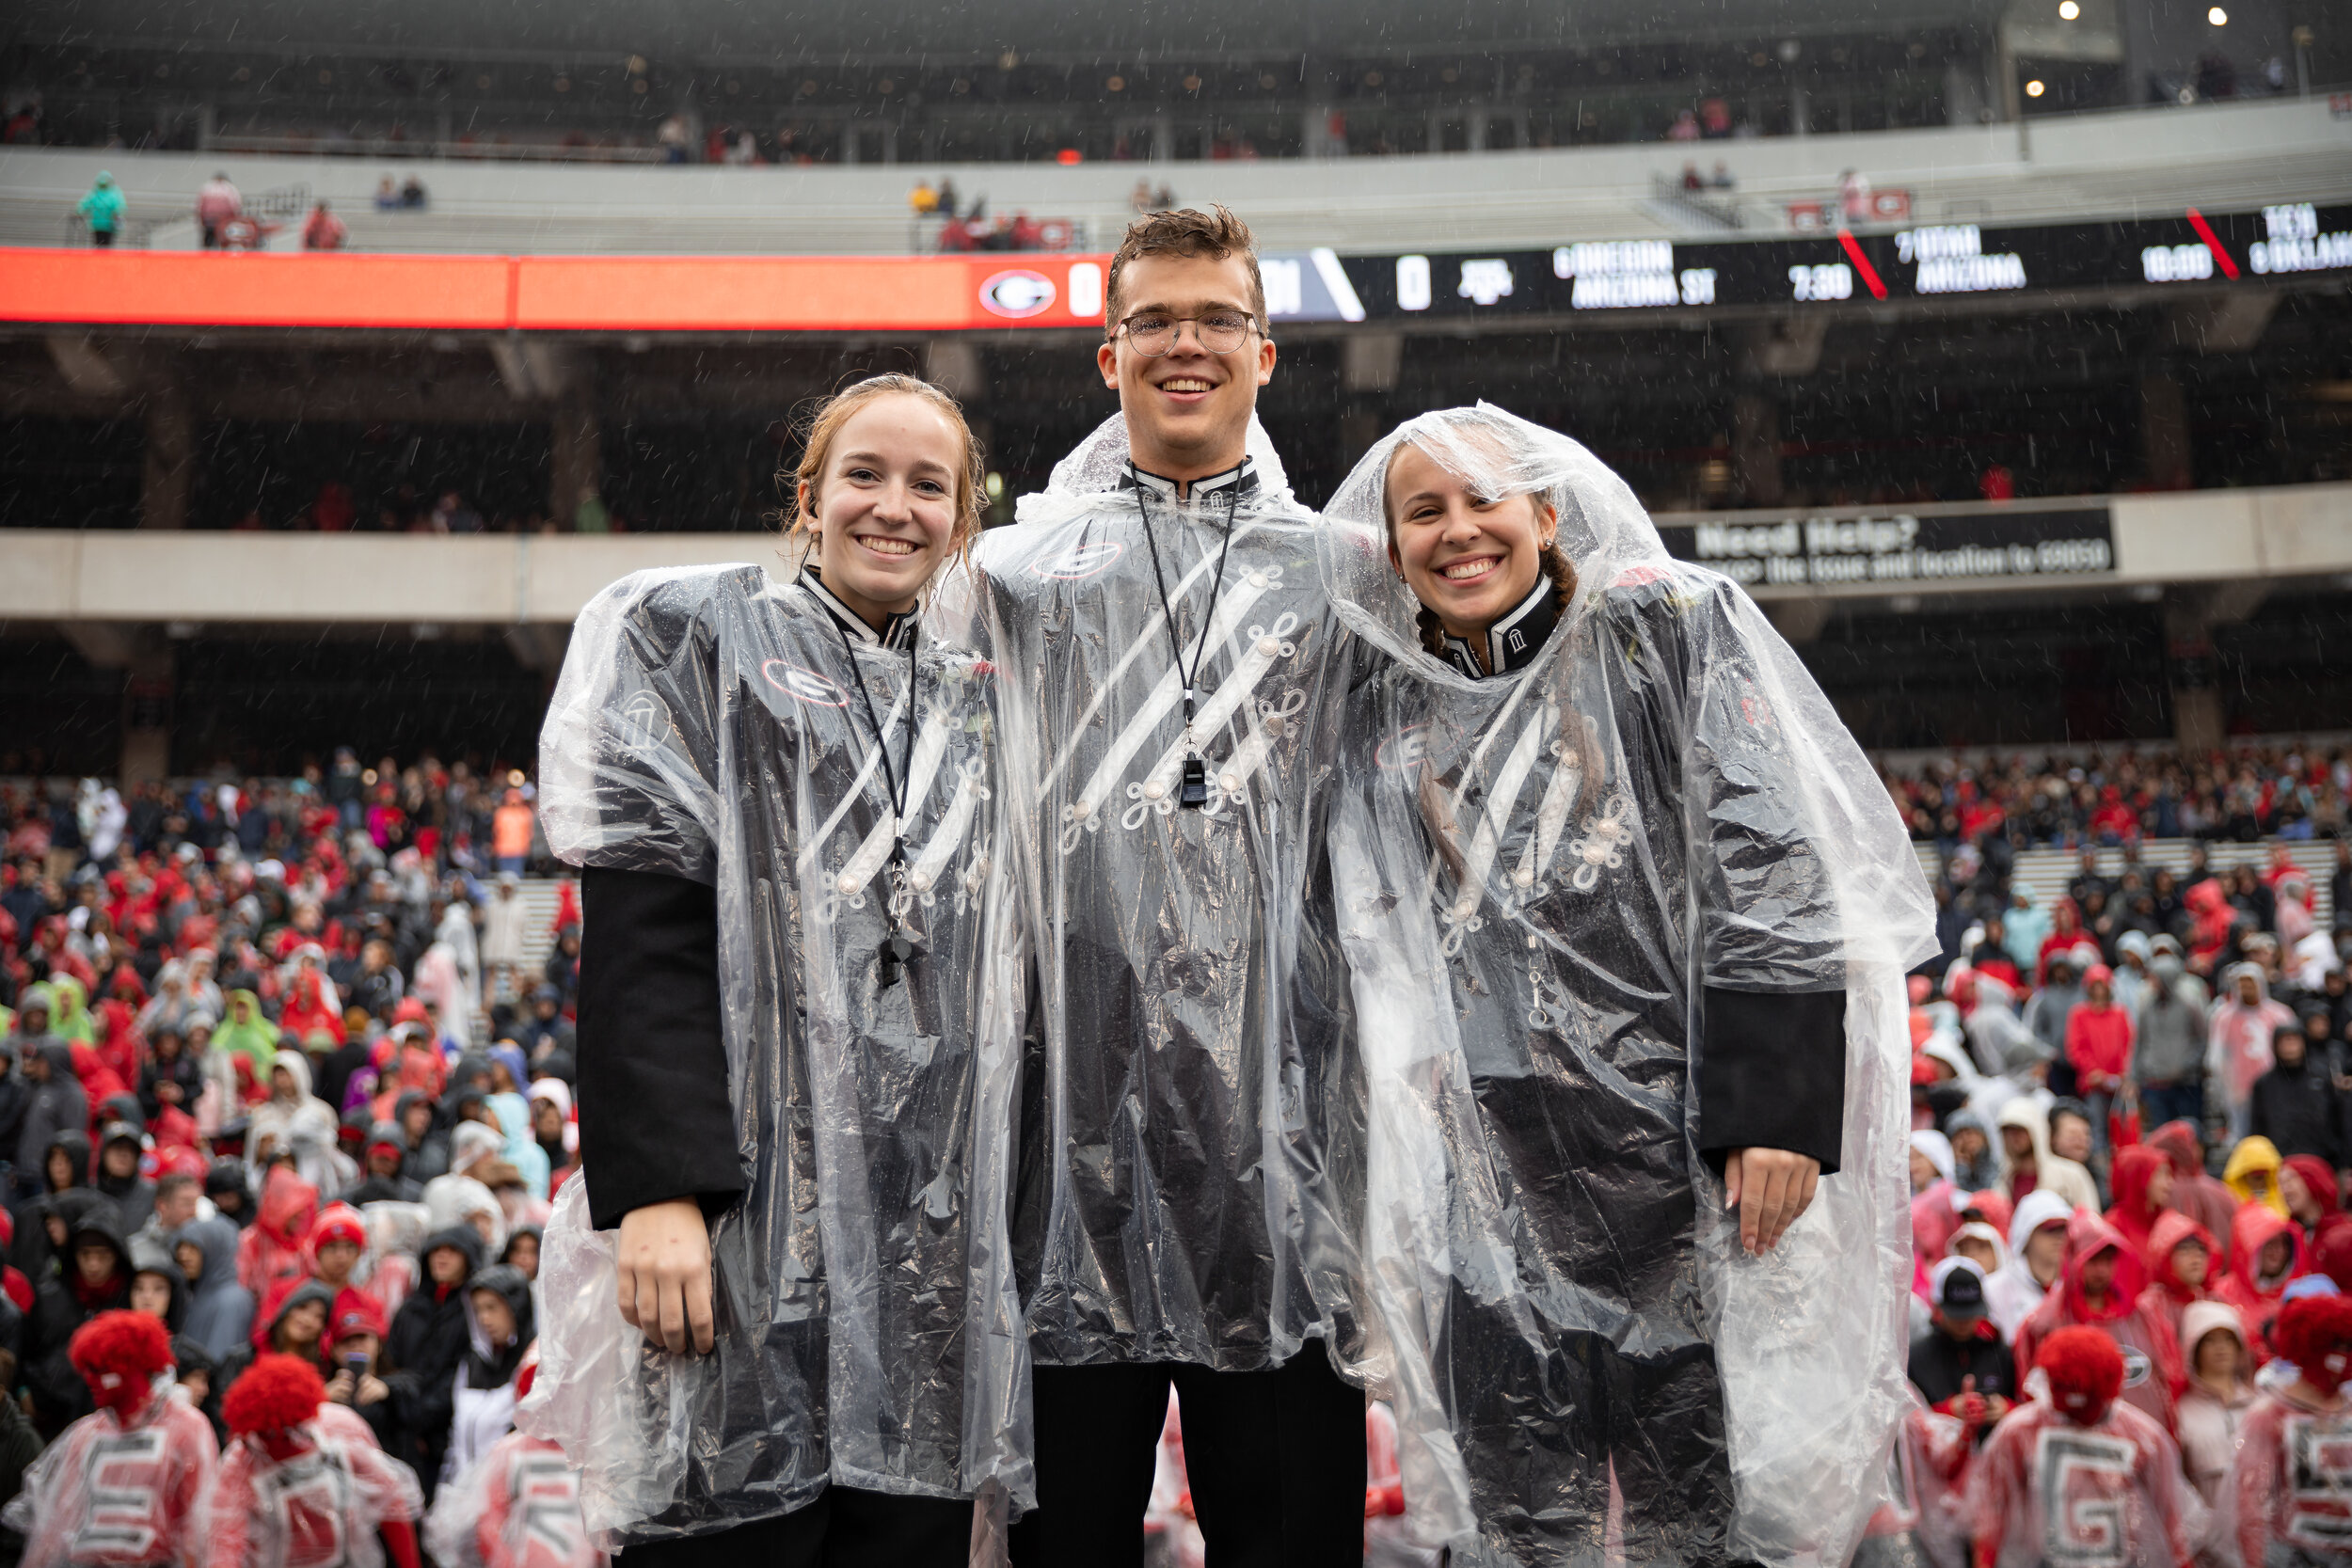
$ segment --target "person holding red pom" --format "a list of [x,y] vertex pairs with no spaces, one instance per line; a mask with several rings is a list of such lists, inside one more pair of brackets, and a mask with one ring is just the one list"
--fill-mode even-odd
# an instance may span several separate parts
[[71,1425],[33,1465],[0,1520],[24,1538],[24,1568],[122,1568],[195,1562],[201,1552],[199,1499],[215,1474],[216,1449],[210,1424],[192,1404],[173,1399],[173,1355],[163,1322],[146,1313],[117,1310],[100,1314],[75,1332],[68,1347],[72,1364],[89,1386],[97,1409]]
[[2206,1512],[2184,1478],[2178,1448],[2157,1421],[2118,1397],[2124,1387],[2124,1354],[2116,1342],[2098,1327],[2060,1327],[2040,1343],[2036,1364],[2049,1382],[2049,1402],[2021,1405],[1998,1426],[1976,1464],[1967,1495],[1976,1568],[2035,1568],[2041,1564],[2101,1565],[2105,1568],[2175,1568],[2188,1561],[2202,1534]]
[[414,1473],[375,1448],[361,1424],[339,1408],[322,1412],[326,1387],[315,1367],[296,1356],[271,1353],[259,1356],[223,1397],[223,1417],[234,1440],[221,1461],[206,1529],[202,1562],[214,1568],[381,1568],[387,1550],[399,1568],[421,1568],[416,1531],[422,1497]]
[[2294,1381],[2266,1389],[2244,1418],[2225,1505],[2242,1568],[2297,1568],[2352,1562],[2352,1404],[2342,1386],[2352,1374],[2352,1297],[2314,1295],[2290,1301],[2280,1309],[2273,1330],[2279,1350],[2298,1372]]

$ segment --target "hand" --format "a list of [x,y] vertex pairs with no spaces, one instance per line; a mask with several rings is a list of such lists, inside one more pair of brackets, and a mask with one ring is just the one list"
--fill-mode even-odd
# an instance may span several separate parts
[[181,1087],[177,1083],[167,1080],[156,1083],[154,1089],[159,1103],[177,1104],[181,1102],[183,1096]]
[[1814,1197],[1820,1176],[1820,1162],[1789,1151],[1765,1148],[1732,1149],[1724,1168],[1725,1207],[1738,1210],[1740,1217],[1740,1246],[1753,1257],[1773,1249],[1789,1226],[1806,1211]]
[[706,1223],[699,1204],[691,1197],[650,1205],[629,1212],[621,1223],[617,1251],[619,1309],[625,1321],[674,1354],[709,1353],[714,1337],[710,1251]]
[[2011,1401],[1998,1394],[1983,1396],[1987,1413],[1988,1424],[1996,1424],[2007,1417],[2012,1407]]
[[326,1398],[332,1402],[347,1405],[351,1404],[354,1386],[350,1372],[346,1370],[336,1373],[326,1385]]

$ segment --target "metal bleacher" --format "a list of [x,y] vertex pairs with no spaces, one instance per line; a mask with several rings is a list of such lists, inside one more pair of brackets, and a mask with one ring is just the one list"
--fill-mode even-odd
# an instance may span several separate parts
[[[395,252],[892,254],[922,249],[930,238],[909,215],[905,194],[917,177],[951,173],[965,197],[986,196],[991,213],[1071,218],[1082,247],[1107,248],[1130,215],[1129,194],[1139,172],[1171,185],[1180,203],[1224,200],[1245,213],[1266,248],[1384,249],[1406,244],[1548,245],[1579,237],[1693,237],[1724,233],[1727,214],[1748,234],[1787,233],[1789,203],[1829,197],[1842,169],[1861,169],[1878,188],[1908,191],[1912,222],[2022,223],[2176,214],[2187,205],[2234,212],[2275,202],[2352,199],[2352,118],[2333,118],[2324,96],[2106,112],[2007,124],[1762,139],[1432,155],[1238,162],[660,167],[404,160],[396,172],[421,178],[431,195],[424,210],[376,211],[373,195],[389,162],[358,157],[0,149],[0,245],[58,245],[69,212],[102,166],[123,184],[133,224],[154,223],[154,245],[194,244],[186,215],[199,184],[219,167],[247,191],[306,183],[345,218],[353,248]],[[1697,157],[1725,162],[1739,186],[1707,193],[1706,213],[1659,196],[1658,180]]]

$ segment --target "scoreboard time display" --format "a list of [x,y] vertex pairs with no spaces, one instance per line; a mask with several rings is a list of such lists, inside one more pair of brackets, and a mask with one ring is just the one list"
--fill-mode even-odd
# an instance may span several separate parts
[[2305,204],[2273,206],[2250,213],[2207,214],[2189,208],[2173,217],[1994,229],[1972,224],[1922,225],[1861,234],[1843,230],[1807,238],[1689,243],[1662,240],[1578,242],[1545,250],[1340,256],[1315,251],[1314,262],[1334,288],[1304,291],[1295,311],[1273,310],[1278,319],[1369,321],[1577,313],[1731,306],[1804,306],[2126,286],[2202,284],[2338,272],[2352,276],[2352,208]]

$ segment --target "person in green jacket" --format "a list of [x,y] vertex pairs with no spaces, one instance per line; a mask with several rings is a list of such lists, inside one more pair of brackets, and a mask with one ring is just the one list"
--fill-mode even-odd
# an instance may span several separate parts
[[78,203],[76,211],[88,224],[93,245],[102,248],[111,247],[123,219],[126,201],[110,172],[101,171],[92,188]]
[[210,1043],[213,1051],[244,1054],[251,1060],[256,1082],[267,1084],[267,1074],[275,1057],[279,1031],[262,1013],[259,998],[249,990],[231,990],[228,998],[229,1017],[213,1031]]

